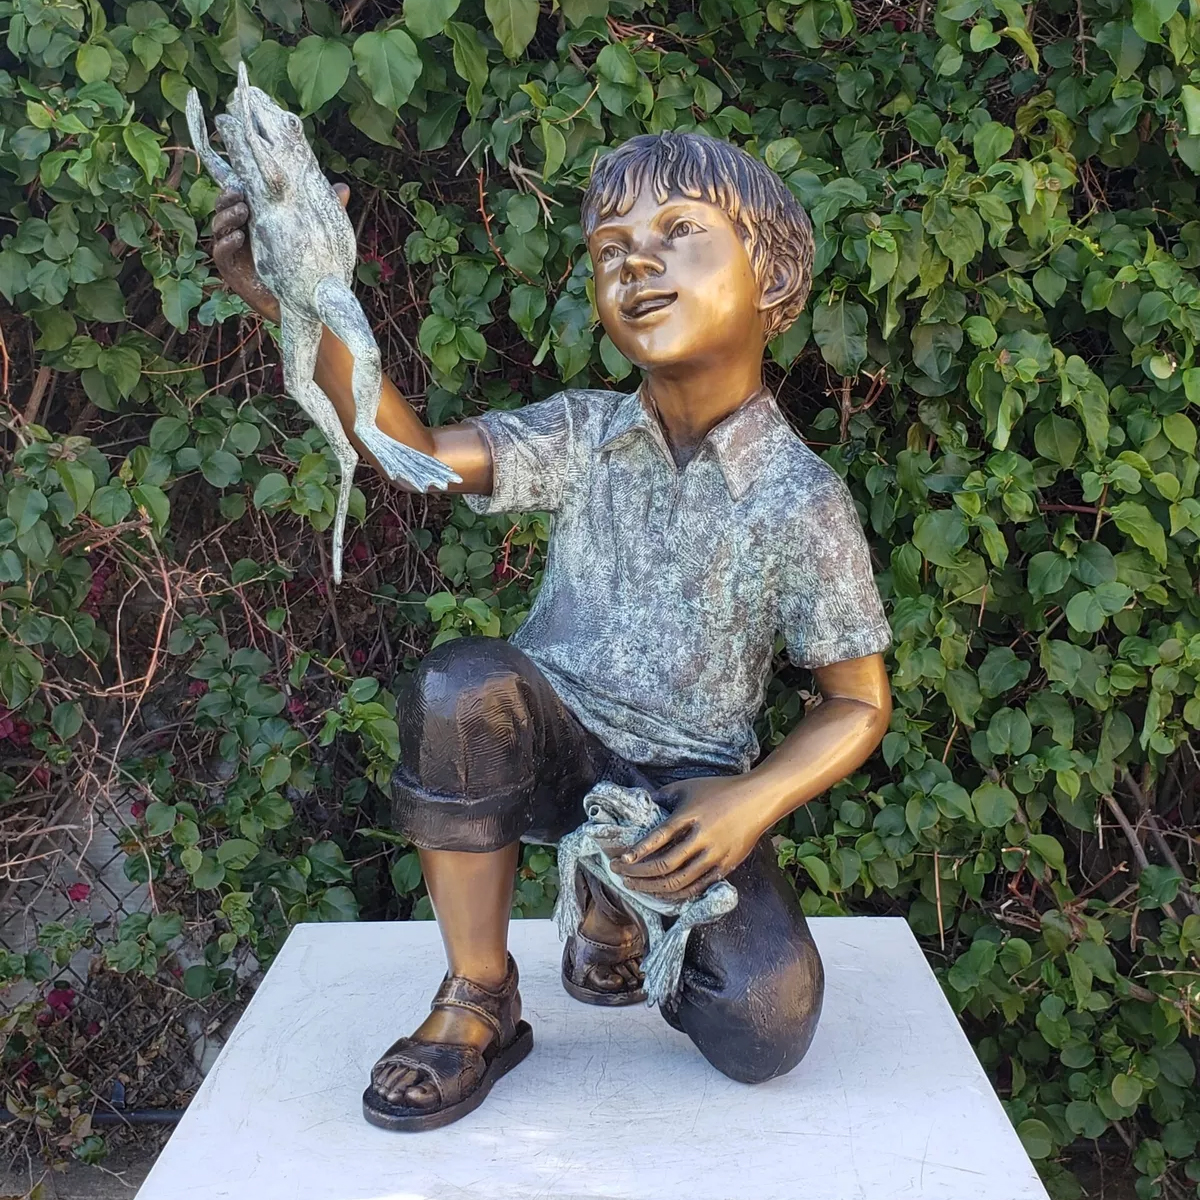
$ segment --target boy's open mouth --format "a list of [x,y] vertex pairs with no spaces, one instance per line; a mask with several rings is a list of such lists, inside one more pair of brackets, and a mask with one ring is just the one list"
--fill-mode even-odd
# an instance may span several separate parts
[[677,292],[653,292],[642,293],[621,308],[621,315],[628,320],[636,320],[649,314],[665,308],[674,303],[677,298]]

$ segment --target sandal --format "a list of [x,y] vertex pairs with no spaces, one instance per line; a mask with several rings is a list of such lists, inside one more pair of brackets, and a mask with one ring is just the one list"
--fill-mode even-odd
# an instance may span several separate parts
[[[626,932],[619,944],[599,943],[577,931],[566,940],[562,958],[562,985],[569,995],[585,1004],[616,1007],[643,1003],[645,999],[641,962],[645,949],[645,938],[640,924],[603,885],[580,872],[576,882],[581,890],[581,909],[586,898],[596,905],[611,919],[622,924]],[[624,980],[624,986],[616,988],[600,986],[596,976],[613,974]]]
[[[434,1009],[459,1007],[469,1010],[493,1028],[496,1038],[482,1051],[464,1044],[421,1042],[405,1036],[396,1041],[375,1064],[371,1083],[363,1093],[363,1115],[369,1123],[389,1130],[415,1132],[431,1130],[453,1123],[478,1108],[496,1082],[525,1058],[533,1047],[532,1028],[523,1020],[516,1020],[518,971],[510,955],[508,975],[499,990],[491,991],[463,977],[446,975],[430,1007]],[[431,1083],[439,1096],[431,1106],[409,1106],[391,1103],[374,1087],[374,1076],[379,1067],[398,1065],[420,1072],[420,1082]]]

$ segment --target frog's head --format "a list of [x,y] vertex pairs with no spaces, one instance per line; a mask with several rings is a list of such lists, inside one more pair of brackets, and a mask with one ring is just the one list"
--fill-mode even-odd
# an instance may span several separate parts
[[590,821],[597,824],[606,825],[649,827],[657,824],[661,816],[661,811],[648,792],[641,788],[626,788],[603,780],[590,791],[585,801],[585,810]]
[[215,118],[234,169],[253,199],[279,201],[304,175],[315,160],[306,138],[300,117],[280,107],[263,91],[249,84],[245,63],[239,63],[237,87],[230,99],[227,114]]

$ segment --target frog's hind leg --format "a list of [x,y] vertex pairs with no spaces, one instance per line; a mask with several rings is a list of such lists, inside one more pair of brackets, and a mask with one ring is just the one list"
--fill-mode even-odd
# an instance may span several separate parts
[[737,903],[737,892],[730,884],[721,880],[696,898],[683,903],[674,923],[651,948],[643,963],[648,1003],[670,1008],[674,1006],[679,990],[686,947],[692,929],[696,926],[710,923],[733,909]]
[[393,480],[404,482],[422,493],[434,488],[444,489],[452,482],[461,482],[460,477],[442,462],[391,438],[378,429],[376,422],[382,384],[380,352],[362,308],[350,287],[340,278],[330,275],[319,281],[314,294],[314,306],[322,321],[347,346],[354,358],[352,384],[356,407],[354,434]]
[[281,308],[281,348],[285,388],[324,435],[340,465],[340,485],[333,529],[332,570],[335,584],[341,583],[344,531],[358,454],[345,433],[333,404],[313,378],[322,332],[321,322],[299,314],[288,308]]
[[577,932],[582,919],[582,914],[578,902],[575,883],[576,873],[580,869],[580,858],[584,843],[581,834],[577,831],[561,839],[558,846],[559,893],[553,916],[560,939],[565,940]]

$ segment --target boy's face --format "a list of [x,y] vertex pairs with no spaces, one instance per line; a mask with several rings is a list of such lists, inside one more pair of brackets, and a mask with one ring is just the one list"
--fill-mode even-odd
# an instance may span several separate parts
[[647,371],[693,365],[698,368],[752,353],[760,359],[764,345],[760,289],[738,230],[721,209],[705,201],[673,196],[660,205],[652,194],[642,194],[627,214],[610,216],[598,225],[587,241],[594,268],[596,303],[603,326],[616,347],[635,365]]

